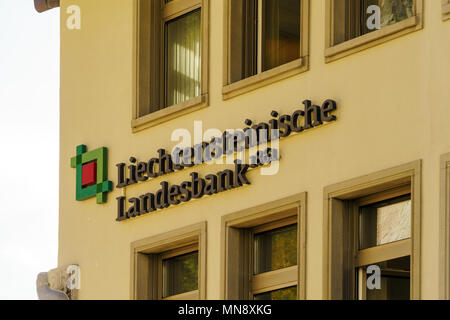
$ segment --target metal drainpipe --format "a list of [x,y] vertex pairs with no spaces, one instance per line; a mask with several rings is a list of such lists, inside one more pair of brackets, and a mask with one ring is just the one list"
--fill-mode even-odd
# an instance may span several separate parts
[[60,0],[34,0],[34,3],[36,11],[40,12],[40,13],[60,6]]

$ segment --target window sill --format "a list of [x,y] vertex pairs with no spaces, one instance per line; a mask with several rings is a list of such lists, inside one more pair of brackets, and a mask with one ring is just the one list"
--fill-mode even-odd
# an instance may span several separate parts
[[208,94],[204,94],[204,95],[196,97],[187,101],[183,102],[177,104],[157,111],[139,118],[132,120],[131,124],[133,133],[146,129],[181,116],[198,110],[208,106],[209,103]]
[[443,21],[448,20],[450,19],[450,3],[446,4],[444,4],[442,8],[442,17]]
[[414,16],[397,23],[359,37],[355,38],[345,42],[325,49],[325,60],[327,63],[366,49],[388,41],[414,31],[422,29],[422,19],[418,16]]
[[306,71],[308,70],[308,57],[303,57],[293,61],[272,69],[253,76],[228,85],[223,86],[222,93],[224,101],[234,97],[254,90],[267,85],[281,80]]

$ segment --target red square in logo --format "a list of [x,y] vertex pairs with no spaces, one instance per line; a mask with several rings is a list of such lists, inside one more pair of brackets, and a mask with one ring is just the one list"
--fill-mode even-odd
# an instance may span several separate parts
[[82,165],[82,187],[86,187],[91,186],[96,184],[97,178],[97,165],[96,161]]

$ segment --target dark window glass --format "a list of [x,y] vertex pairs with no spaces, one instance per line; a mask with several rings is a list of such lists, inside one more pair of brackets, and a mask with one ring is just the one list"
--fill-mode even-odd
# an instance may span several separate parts
[[231,21],[230,22],[230,41],[229,45],[231,49],[229,52],[231,65],[230,72],[230,79],[231,83],[250,77],[257,74],[257,61],[258,15],[258,9],[257,0],[248,0],[244,1],[240,0],[230,0],[231,5],[230,10]]
[[257,0],[230,0],[230,49],[230,79],[231,83],[250,77],[300,58],[300,16],[301,4],[299,0],[263,0],[260,8]]
[[268,70],[297,59],[300,57],[300,1],[296,0],[263,0],[263,7],[263,54],[262,58],[263,64],[262,71]]
[[188,292],[193,291],[198,289],[198,252],[194,252],[163,260],[162,280],[163,298]]
[[381,288],[379,289],[367,289],[366,294],[366,300],[410,300],[410,256],[374,264],[380,267],[381,271],[381,282],[380,280]]

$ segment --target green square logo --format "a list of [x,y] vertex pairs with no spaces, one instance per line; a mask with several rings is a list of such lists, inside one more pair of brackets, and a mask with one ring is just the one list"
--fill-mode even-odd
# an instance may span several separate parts
[[76,169],[76,200],[79,201],[85,200],[94,197],[96,197],[98,204],[107,203],[107,193],[113,190],[113,182],[108,180],[108,174],[107,169],[108,151],[106,147],[104,147],[91,151],[87,152],[87,146],[81,145],[76,148],[76,155],[71,160],[71,167]]

